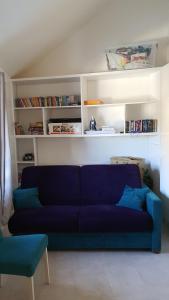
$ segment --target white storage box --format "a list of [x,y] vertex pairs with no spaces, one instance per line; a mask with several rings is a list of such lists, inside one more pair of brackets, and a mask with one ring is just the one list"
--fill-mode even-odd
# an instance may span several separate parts
[[48,125],[49,133],[50,135],[55,134],[81,134],[81,123],[49,123]]

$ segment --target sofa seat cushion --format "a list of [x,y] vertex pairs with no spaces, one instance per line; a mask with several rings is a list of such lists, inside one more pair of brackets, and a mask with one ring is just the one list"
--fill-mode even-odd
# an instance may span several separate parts
[[146,212],[128,208],[124,207],[118,207],[111,205],[92,205],[90,206],[84,206],[80,208],[79,221],[79,231],[82,232],[143,232],[152,230],[152,219],[150,215]]
[[78,232],[78,223],[79,207],[73,206],[56,206],[47,206],[39,208],[33,209],[32,208],[28,209],[23,209],[17,210],[14,214],[10,219],[8,225],[10,232],[14,234],[35,233],[70,232]]

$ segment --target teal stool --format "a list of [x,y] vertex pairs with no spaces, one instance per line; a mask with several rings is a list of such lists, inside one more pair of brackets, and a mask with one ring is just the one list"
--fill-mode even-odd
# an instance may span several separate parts
[[0,286],[2,286],[2,274],[25,276],[30,278],[31,289],[32,295],[32,300],[35,300],[34,285],[34,280],[33,276],[35,272],[37,266],[42,256],[44,255],[47,275],[47,283],[50,284],[49,272],[49,268],[47,250],[48,239],[47,235],[43,234],[37,234],[33,235],[28,235],[14,236],[6,237],[0,236]]

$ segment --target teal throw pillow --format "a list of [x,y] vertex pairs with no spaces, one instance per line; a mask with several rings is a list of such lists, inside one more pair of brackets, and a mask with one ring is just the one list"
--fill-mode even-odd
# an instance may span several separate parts
[[19,189],[15,189],[13,193],[13,200],[15,209],[28,208],[33,208],[42,207],[42,206],[39,200],[39,196],[38,189],[36,188],[31,188],[23,189],[17,188]]
[[142,188],[133,188],[126,185],[124,189],[123,195],[122,196],[118,203],[115,205],[118,206],[126,207],[142,211],[143,209],[144,204],[146,199],[146,195],[149,191],[150,190],[146,187]]

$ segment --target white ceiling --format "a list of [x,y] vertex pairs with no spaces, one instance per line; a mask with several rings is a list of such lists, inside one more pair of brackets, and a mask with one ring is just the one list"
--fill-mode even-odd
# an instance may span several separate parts
[[11,77],[31,64],[39,57],[55,47],[81,26],[88,22],[95,15],[111,0],[0,0],[0,67],[4,69]]

